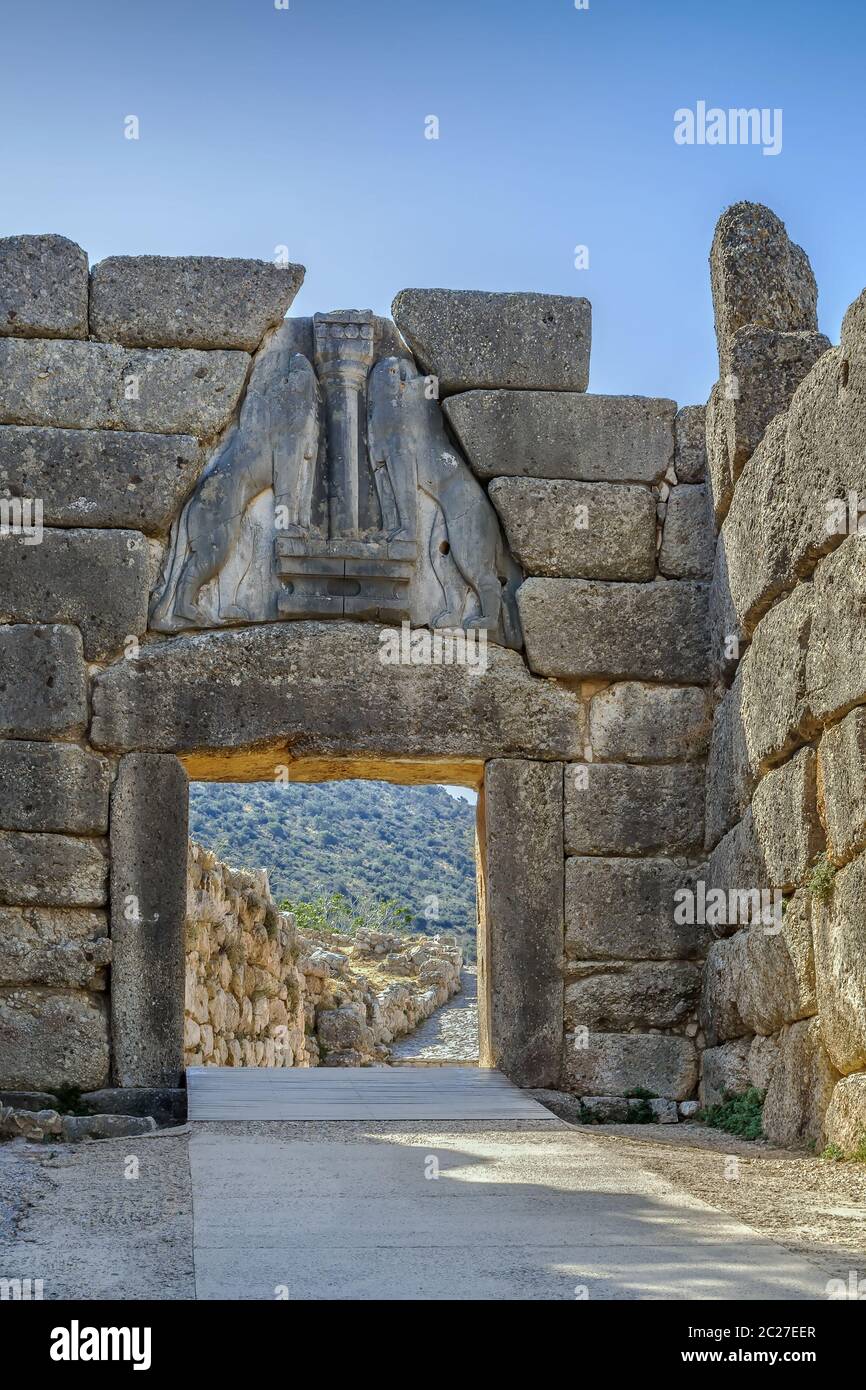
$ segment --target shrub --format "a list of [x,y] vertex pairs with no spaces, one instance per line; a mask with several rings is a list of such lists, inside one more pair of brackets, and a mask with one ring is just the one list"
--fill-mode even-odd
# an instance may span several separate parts
[[710,1127],[716,1128],[750,1141],[763,1138],[762,1117],[764,1093],[754,1087],[741,1094],[724,1093],[722,1102],[700,1111],[697,1118]]

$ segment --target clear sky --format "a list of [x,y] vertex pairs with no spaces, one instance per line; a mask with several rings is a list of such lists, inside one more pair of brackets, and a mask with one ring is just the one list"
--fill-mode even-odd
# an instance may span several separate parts
[[[595,310],[591,391],[669,395],[685,404],[705,400],[716,371],[706,259],[715,219],[726,204],[744,198],[767,202],[813,259],[819,285],[821,326],[835,341],[845,307],[866,285],[866,180],[863,173],[865,0],[687,0],[590,0],[586,11],[569,0],[289,0],[285,10],[268,0],[5,0],[2,17],[3,80],[0,86],[0,233],[57,231],[82,243],[93,262],[110,253],[208,254],[271,257],[281,244],[309,269],[295,312],[359,306],[386,313],[395,292],[408,285],[587,294]],[[783,151],[768,157],[756,146],[681,146],[674,143],[674,111],[704,101],[710,106],[783,109]],[[439,117],[439,140],[425,140],[425,117]],[[576,245],[589,247],[589,270],[574,267]],[[124,120],[138,116],[140,139],[124,139]]]

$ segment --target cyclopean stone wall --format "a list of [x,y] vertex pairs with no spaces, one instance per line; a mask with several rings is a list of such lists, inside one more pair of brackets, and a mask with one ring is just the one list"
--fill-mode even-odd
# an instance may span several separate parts
[[866,488],[866,294],[849,307],[837,348],[816,332],[816,285],[807,259],[769,209],[742,203],[724,213],[716,230],[711,263],[722,382],[710,400],[707,435],[715,516],[721,521],[712,586],[712,633],[717,695],[707,783],[708,884],[726,890],[778,890],[782,899],[777,916],[745,925],[741,919],[718,925],[707,959],[701,1013],[709,1048],[704,1054],[702,1090],[706,1099],[753,1084],[766,1091],[764,1126],[769,1137],[781,1143],[832,1143],[851,1153],[866,1135],[866,933],[863,886],[866,869],[864,704],[866,700],[866,549],[856,527]]
[[[710,571],[700,411],[662,400],[588,396],[590,305],[558,296],[406,291],[394,303],[395,327],[361,312],[324,319],[323,334],[377,335],[402,364],[393,381],[413,391],[415,366],[437,384],[444,416],[422,463],[446,521],[453,554],[466,542],[445,475],[458,462],[479,538],[514,602],[507,645],[489,644],[483,671],[428,660],[382,663],[382,622],[308,619],[244,621],[219,602],[180,632],[150,630],[148,617],[180,511],[214,461],[271,438],[257,413],[237,420],[254,378],[265,403],[276,398],[255,365],[284,338],[311,353],[310,320],[292,320],[274,336],[303,276],[300,268],[206,259],[112,258],[88,273],[85,254],[61,237],[21,237],[0,242],[0,498],[7,498],[0,555],[0,1084],[9,1087],[172,1087],[183,1078],[187,778],[386,776],[405,781],[455,781],[483,789],[479,833],[483,912],[481,982],[485,1057],[524,1084],[618,1093],[644,1085],[667,1097],[688,1097],[697,1080],[697,985],[705,938],[671,929],[670,892],[693,875],[701,845],[708,686],[707,585]],[[400,466],[380,415],[384,464],[399,490]],[[28,498],[42,505],[39,541],[26,532]],[[486,578],[463,554],[470,587]]]
[[307,1067],[382,1064],[390,1055],[388,1043],[411,1030],[460,990],[462,952],[453,942],[435,937],[359,931],[351,937],[329,932],[318,937],[298,933],[293,915],[279,910],[272,899],[266,870],[248,871],[230,868],[205,848],[190,842],[186,930],[184,1065]]

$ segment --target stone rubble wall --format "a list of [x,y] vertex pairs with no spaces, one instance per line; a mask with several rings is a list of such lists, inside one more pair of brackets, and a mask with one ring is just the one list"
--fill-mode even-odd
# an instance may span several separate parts
[[[186,934],[184,1065],[300,1067],[367,1065],[388,1061],[390,1041],[409,1032],[460,990],[461,949],[444,939],[370,932],[348,937],[333,933],[319,940],[298,933],[292,915],[278,909],[272,900],[266,871],[233,870],[199,845],[190,842]],[[374,964],[377,968],[372,979],[364,970]]]
[[741,203],[722,215],[713,244],[711,266],[721,371],[737,375],[738,398],[722,401],[718,387],[707,411],[707,448],[715,515],[720,523],[712,584],[712,636],[716,699],[707,784],[706,840],[708,885],[725,890],[763,888],[784,894],[784,914],[778,924],[730,922],[717,928],[706,962],[700,1017],[709,1045],[703,1056],[702,1095],[707,1102],[753,1085],[765,1090],[764,1131],[778,1144],[833,1144],[851,1154],[866,1137],[866,794],[866,602],[866,549],[861,535],[844,530],[832,534],[830,504],[866,494],[866,291],[848,309],[838,348],[817,333],[815,282],[805,252],[790,242],[781,222],[767,208]]

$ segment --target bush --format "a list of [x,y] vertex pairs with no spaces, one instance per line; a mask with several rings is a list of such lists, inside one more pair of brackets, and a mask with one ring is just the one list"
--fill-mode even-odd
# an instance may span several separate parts
[[716,1128],[750,1141],[763,1138],[762,1117],[764,1093],[756,1088],[749,1088],[746,1092],[738,1095],[725,1092],[722,1102],[699,1112],[697,1119],[712,1128]]

